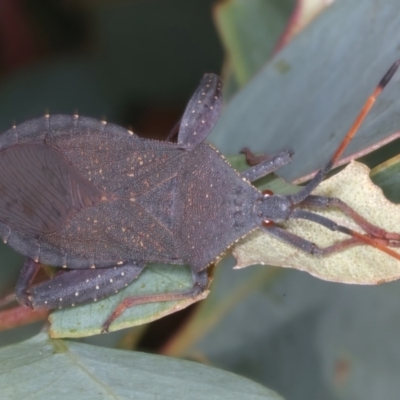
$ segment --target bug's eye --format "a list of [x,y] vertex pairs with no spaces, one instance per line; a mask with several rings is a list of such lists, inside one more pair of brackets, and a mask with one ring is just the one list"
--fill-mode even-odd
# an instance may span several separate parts
[[274,226],[274,222],[270,220],[266,219],[265,218],[262,222],[262,226],[267,228],[272,226],[273,224]]
[[264,197],[268,197],[274,194],[273,191],[272,191],[268,189],[267,189],[263,191],[262,190],[262,194]]

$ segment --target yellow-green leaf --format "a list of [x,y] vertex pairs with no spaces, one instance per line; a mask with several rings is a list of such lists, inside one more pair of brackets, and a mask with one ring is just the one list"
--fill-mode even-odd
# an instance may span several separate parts
[[[359,284],[375,284],[395,280],[400,277],[400,261],[372,247],[363,245],[349,248],[334,254],[323,256],[310,255],[301,250],[279,240],[260,230],[250,235],[236,246],[233,253],[237,260],[236,268],[241,268],[255,264],[265,264],[298,269],[309,273],[321,279],[337,282]],[[344,201],[370,222],[390,232],[400,232],[400,206],[389,202],[384,196],[381,189],[373,184],[369,177],[369,169],[362,164],[353,161],[349,166],[333,177],[325,181],[315,190],[314,194],[339,198]],[[346,235],[331,231],[317,224],[308,221],[298,220],[291,220],[284,224],[285,229],[321,246],[325,247],[337,241],[349,238]],[[362,232],[355,223],[338,210],[329,209],[317,211],[340,224]]]

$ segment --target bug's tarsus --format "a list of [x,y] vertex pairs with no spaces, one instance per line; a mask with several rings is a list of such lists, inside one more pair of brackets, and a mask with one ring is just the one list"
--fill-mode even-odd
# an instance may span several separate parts
[[244,154],[246,159],[246,163],[250,166],[254,166],[261,163],[267,159],[268,159],[269,155],[267,154],[263,154],[257,155],[252,152],[248,147],[244,147],[239,153]]
[[361,244],[366,244],[376,248],[385,253],[398,260],[400,260],[400,254],[388,247],[387,248],[387,243],[382,243],[382,239],[378,238],[371,237],[368,235],[362,234],[358,232],[354,231],[351,232],[353,238],[358,239],[360,245]]
[[263,161],[247,169],[240,174],[242,178],[246,179],[251,182],[253,182],[262,177],[275,171],[283,166],[287,164],[291,161],[293,153],[289,151],[283,151],[276,154],[265,156]]

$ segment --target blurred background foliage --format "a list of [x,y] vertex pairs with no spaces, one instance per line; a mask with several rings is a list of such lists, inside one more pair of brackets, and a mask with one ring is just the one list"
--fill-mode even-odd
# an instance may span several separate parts
[[[320,167],[335,147],[365,98],[385,71],[400,53],[399,5],[394,2],[364,0],[355,6],[350,0],[325,1],[311,0],[191,0],[63,0],[1,0],[0,6],[0,130],[6,130],[14,123],[50,113],[78,113],[131,127],[139,135],[162,140],[178,120],[190,95],[204,72],[223,73],[227,110],[211,138],[224,151],[235,152],[246,143],[256,150],[292,147],[298,156],[288,174],[292,179]],[[240,374],[277,391],[287,399],[397,399],[399,391],[400,353],[399,282],[376,287],[359,287],[323,282],[297,271],[258,266],[232,271],[233,260],[229,255],[217,267],[208,300],[148,325],[82,340],[100,346],[158,353],[195,360]],[[398,78],[366,124],[365,134],[354,151],[367,147],[375,141],[399,129]],[[0,288],[2,295],[12,292],[23,259],[1,243],[0,252],[1,268]],[[6,345],[30,337],[41,329],[42,323],[0,333],[0,345]],[[383,177],[393,199],[399,199],[396,180],[398,163],[396,159],[387,165],[391,175]],[[368,156],[367,162],[374,166],[398,153],[398,145],[392,143],[381,153]],[[267,130],[268,123],[253,116],[264,114],[263,107],[268,111],[269,124],[283,142],[262,132],[258,144],[251,133]],[[285,123],[293,126],[297,135],[291,136]],[[241,112],[249,116],[240,126]],[[257,96],[260,91],[266,99],[260,102]],[[309,145],[320,138],[324,144]],[[374,175],[385,174],[382,166]],[[301,173],[297,165],[306,165]],[[297,77],[295,91],[291,85]]]

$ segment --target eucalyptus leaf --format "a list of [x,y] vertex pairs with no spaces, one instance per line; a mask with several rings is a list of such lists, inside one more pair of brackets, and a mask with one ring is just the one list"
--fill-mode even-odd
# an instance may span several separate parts
[[[294,150],[293,162],[278,172],[288,180],[292,180],[322,167],[344,136],[368,96],[391,65],[399,56],[400,16],[398,3],[383,0],[355,2],[351,0],[337,0],[326,9],[256,74],[253,78],[228,105],[210,138],[219,150],[227,154],[233,154],[247,146],[254,150],[272,153],[285,149]],[[400,80],[398,72],[382,94],[348,150],[347,155],[367,147],[400,128]]]
[[242,86],[253,76],[271,55],[279,38],[282,34],[292,12],[294,8],[295,0],[272,0],[274,1],[256,0],[251,1],[245,0],[231,0],[218,3],[214,11],[215,21],[223,43],[225,47],[226,54],[232,67],[236,81]]
[[399,183],[400,171],[400,155],[397,155],[381,164],[371,170],[371,180],[382,188],[383,192],[387,198],[391,201],[398,203],[400,202],[400,187]]
[[237,399],[284,400],[280,396],[268,389],[245,378],[207,366],[188,361],[141,353],[108,349],[67,341],[48,339],[47,335],[42,333],[24,342],[0,349],[0,387],[2,400],[11,400],[28,398],[33,400],[46,398],[69,399],[76,397],[78,399],[131,399],[135,398],[146,399],[178,399],[185,398],[218,400]]
[[387,400],[397,400],[399,396],[400,386],[398,375],[400,368],[400,349],[398,343],[398,338],[400,334],[400,310],[398,306],[400,299],[400,281],[391,284],[374,287],[350,287],[343,285],[337,287],[336,292],[330,299],[320,316],[315,331],[315,339],[316,349],[319,355],[321,376],[334,399],[354,399],[373,400],[380,398]]

